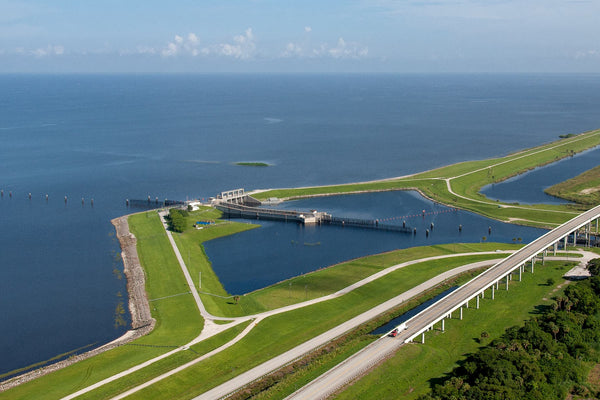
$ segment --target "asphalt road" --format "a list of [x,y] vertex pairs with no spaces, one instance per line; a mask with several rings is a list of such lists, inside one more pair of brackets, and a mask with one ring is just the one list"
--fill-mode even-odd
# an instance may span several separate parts
[[[406,323],[407,329],[400,332],[396,338],[383,338],[373,343],[308,384],[291,395],[287,399],[293,400],[310,399],[323,399],[350,381],[358,377],[382,359],[393,353],[406,342],[425,331],[473,298],[531,260],[538,254],[597,217],[600,213],[600,205],[586,212],[549,232],[506,258],[434,304],[411,319]],[[588,253],[580,260],[583,264],[596,255]]]

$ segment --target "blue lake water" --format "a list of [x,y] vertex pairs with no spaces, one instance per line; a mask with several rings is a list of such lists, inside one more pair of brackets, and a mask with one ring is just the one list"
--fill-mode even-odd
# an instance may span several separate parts
[[[0,201],[0,306],[0,374],[86,345],[99,345],[120,336],[127,328],[114,325],[116,307],[127,298],[111,218],[126,214],[125,199],[153,197],[174,199],[205,198],[224,190],[241,187],[248,189],[342,183],[404,175],[461,161],[499,156],[556,139],[560,134],[576,133],[600,127],[600,75],[84,75],[0,75],[0,188],[5,192]],[[260,245],[265,252],[292,248],[292,240],[303,244],[295,249],[306,259],[286,272],[288,276],[352,257],[406,245],[449,240],[479,240],[490,223],[481,219],[459,237],[452,227],[466,215],[451,212],[437,216],[436,229],[428,239],[403,237],[397,234],[359,231],[341,234],[332,229],[303,229],[276,223],[231,239],[241,260],[251,247]],[[281,278],[277,276],[247,278],[244,282],[226,277],[228,266],[213,261],[228,289],[243,292]],[[308,208],[330,208],[335,213],[366,212],[364,203],[345,205],[332,199]],[[515,227],[494,227],[489,240],[512,239]],[[367,234],[381,239],[365,241],[374,245],[351,254],[349,243],[364,242]],[[234,166],[239,161],[263,161],[274,165],[265,169]],[[370,210],[372,215],[395,216],[408,213],[410,209]],[[280,260],[266,272],[278,271],[292,261]],[[286,230],[279,242],[264,240],[272,228],[271,239]],[[258,269],[265,260],[255,257],[252,269]],[[303,245],[320,241],[318,246]]]
[[600,165],[600,149],[598,147],[561,160],[549,165],[537,168],[528,172],[508,179],[502,182],[496,184],[488,185],[481,189],[481,193],[492,199],[510,203],[535,204],[564,204],[568,201],[547,194],[543,191],[547,188],[561,182],[574,177],[588,170]]
[[465,211],[459,211],[428,201],[413,191],[396,191],[315,198],[287,202],[283,205],[288,209],[305,210],[317,209],[328,212],[335,216],[368,219],[395,219],[389,223],[402,224],[405,220],[407,226],[417,229],[417,234],[339,226],[305,226],[292,222],[243,220],[249,222],[260,223],[261,227],[224,238],[216,239],[205,243],[205,250],[213,264],[214,269],[226,289],[231,293],[239,294],[246,293],[291,277],[346,260],[377,253],[410,247],[457,242],[469,243],[487,241],[511,243],[519,237],[526,243],[542,235],[544,230],[499,222]]

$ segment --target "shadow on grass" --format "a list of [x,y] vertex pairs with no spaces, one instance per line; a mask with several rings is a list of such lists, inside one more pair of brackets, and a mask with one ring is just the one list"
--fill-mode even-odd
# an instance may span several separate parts
[[[452,371],[445,373],[441,376],[429,379],[428,381],[430,389],[434,388],[438,385],[443,385],[446,381],[454,376],[454,371],[463,369],[464,365],[467,361],[474,353],[469,353],[465,355],[464,359],[458,361],[456,366]],[[477,349],[480,350],[486,346],[482,346]],[[479,338],[473,338],[478,342],[479,342]]]
[[530,311],[530,314],[533,315],[540,315],[548,312],[552,309],[552,305],[536,305],[532,311]]

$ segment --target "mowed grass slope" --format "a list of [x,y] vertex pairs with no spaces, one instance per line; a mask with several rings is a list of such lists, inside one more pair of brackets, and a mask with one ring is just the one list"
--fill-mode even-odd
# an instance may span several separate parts
[[465,244],[439,245],[434,246],[410,248],[399,251],[393,251],[348,261],[306,274],[298,276],[253,292],[240,296],[238,304],[234,304],[230,299],[222,299],[218,300],[222,305],[219,310],[223,312],[222,316],[237,316],[253,314],[290,305],[331,294],[391,266],[405,262],[434,256],[447,255],[454,253],[465,253],[479,251],[493,251],[497,249],[516,249],[520,246],[503,244],[486,243],[477,245]]
[[[336,399],[414,399],[425,392],[455,367],[469,353],[475,352],[481,346],[500,336],[506,328],[516,325],[522,325],[523,321],[535,315],[538,308],[551,305],[553,297],[560,293],[557,285],[548,286],[547,281],[550,277],[564,287],[564,282],[560,277],[572,266],[563,262],[548,262],[542,267],[539,262],[533,274],[526,272],[521,283],[515,280],[510,282],[508,292],[502,282],[495,294],[495,300],[491,300],[490,290],[486,290],[486,298],[480,300],[480,309],[475,309],[473,300],[470,309],[464,309],[462,322],[458,317],[458,312],[454,313],[453,318],[445,320],[445,332],[442,332],[439,324],[425,335],[425,344],[415,343],[404,346],[395,355],[335,396]],[[490,336],[482,339],[482,332],[486,332]]]
[[395,296],[444,271],[469,262],[498,257],[493,255],[469,256],[426,262],[401,269],[338,298],[267,318],[255,327],[244,339],[225,351],[135,394],[131,398],[147,399],[176,398],[189,398],[204,392],[277,355],[282,353],[307,340]]
[[[504,221],[514,220],[525,225],[552,227],[566,221],[585,209],[587,205],[578,206],[568,205],[550,205],[514,206],[492,201],[478,192],[483,186],[494,183],[593,147],[600,145],[600,130],[595,130],[529,149],[503,157],[486,160],[464,162],[413,175],[409,177],[370,182],[328,186],[291,189],[277,189],[259,193],[254,196],[260,199],[278,197],[282,199],[368,191],[416,189],[431,198],[442,203],[468,210],[496,219]],[[445,179],[450,179],[452,189],[456,194],[449,192]]]
[[572,201],[593,206],[600,204],[600,165],[587,171],[573,178],[546,189],[545,192],[551,195],[563,198]]
[[190,341],[199,334],[204,325],[191,295],[167,297],[187,291],[187,286],[158,216],[155,212],[132,215],[129,220],[130,228],[138,240],[138,253],[146,274],[146,288],[150,299],[166,298],[150,302],[152,314],[157,321],[155,328],[151,333],[127,345],[106,352],[16,387],[0,394],[0,399],[58,399],[137,364],[169,351]]

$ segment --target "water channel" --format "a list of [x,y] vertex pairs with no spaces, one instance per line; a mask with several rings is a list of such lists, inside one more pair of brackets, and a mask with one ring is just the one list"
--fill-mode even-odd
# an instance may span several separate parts
[[280,207],[288,209],[325,211],[335,216],[358,218],[388,220],[388,223],[406,224],[418,230],[416,234],[337,226],[305,226],[292,222],[245,220],[235,220],[260,224],[260,228],[213,240],[205,243],[205,249],[216,273],[227,291],[233,294],[246,293],[292,277],[347,260],[397,249],[448,243],[477,243],[482,241],[512,243],[516,241],[529,242],[543,234],[546,230],[509,224],[489,219],[470,212],[455,209],[427,200],[414,191],[395,191],[393,192],[369,193],[304,199],[282,203]]
[[509,203],[534,204],[564,204],[569,201],[548,195],[543,191],[547,188],[563,181],[570,179],[600,164],[600,146],[583,152],[571,157],[568,157],[551,164],[537,168],[526,173],[518,175],[496,184],[488,185],[482,188],[481,193],[493,200],[498,200]]

